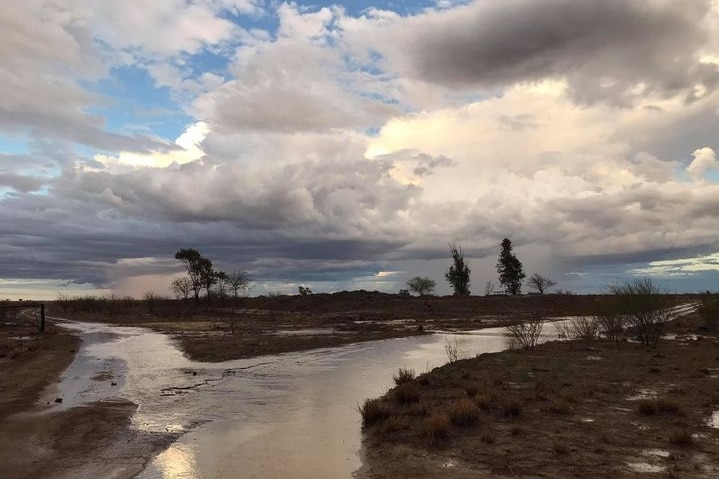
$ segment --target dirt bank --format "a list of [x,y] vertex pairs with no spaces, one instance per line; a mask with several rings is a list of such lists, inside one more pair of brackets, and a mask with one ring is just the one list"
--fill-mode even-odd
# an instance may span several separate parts
[[135,431],[130,428],[130,418],[135,409],[135,404],[123,402],[104,403],[69,409],[61,409],[54,405],[37,405],[42,393],[56,381],[73,360],[80,343],[80,338],[51,326],[45,334],[37,332],[35,326],[20,317],[16,320],[0,324],[0,439],[0,478],[32,478],[45,477],[64,478],[130,477],[141,471],[155,452],[169,444],[173,437],[166,435],[154,435]]
[[719,430],[707,422],[719,408],[719,342],[714,337],[688,341],[666,340],[655,350],[646,350],[637,344],[598,342],[587,348],[583,344],[551,342],[530,351],[509,351],[451,363],[413,381],[403,395],[394,388],[380,401],[392,414],[365,429],[364,448],[365,462],[361,477],[378,478],[553,477],[646,477],[646,472],[662,473],[659,477],[719,477]]

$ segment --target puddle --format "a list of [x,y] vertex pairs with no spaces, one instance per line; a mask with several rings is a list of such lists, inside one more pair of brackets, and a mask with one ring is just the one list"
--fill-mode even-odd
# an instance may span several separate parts
[[718,428],[719,430],[719,410],[716,410],[708,420],[707,422],[707,426],[713,428]]
[[657,449],[650,449],[643,451],[643,453],[642,454],[646,456],[650,456],[662,458],[667,458],[670,456],[670,452],[665,450]]
[[273,334],[279,336],[302,336],[325,335],[329,335],[334,334],[338,331],[332,328],[306,328],[308,329],[286,330],[282,330],[274,332]]
[[656,390],[648,389],[640,389],[638,393],[634,395],[626,397],[626,400],[631,401],[637,401],[641,400],[654,399],[658,398],[658,394]]
[[632,463],[626,464],[632,471],[642,473],[660,473],[666,471],[666,466],[652,464],[644,462],[638,463]]

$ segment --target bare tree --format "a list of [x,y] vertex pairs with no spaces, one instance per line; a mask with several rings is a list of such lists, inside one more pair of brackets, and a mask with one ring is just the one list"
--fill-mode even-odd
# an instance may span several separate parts
[[246,293],[249,289],[250,284],[250,280],[249,276],[247,272],[243,270],[238,270],[233,272],[228,275],[228,283],[232,291],[233,291],[235,300],[237,300],[240,293]]
[[489,280],[485,285],[484,292],[486,297],[487,296],[492,295],[496,287],[496,285],[493,281]]
[[556,285],[557,283],[549,278],[537,273],[535,273],[528,279],[527,283],[529,288],[533,289],[540,294],[544,294],[548,289]]
[[434,290],[436,285],[435,281],[429,278],[425,277],[421,277],[417,276],[407,281],[407,285],[410,291],[417,293],[420,296],[425,296],[432,293]]
[[182,299],[184,300],[188,299],[190,295],[193,291],[192,282],[189,277],[180,277],[182,278],[177,278],[171,282],[170,286],[170,290],[174,296],[178,299]]
[[219,298],[223,301],[228,291],[229,285],[229,277],[224,271],[219,271],[215,273],[216,284],[215,289]]

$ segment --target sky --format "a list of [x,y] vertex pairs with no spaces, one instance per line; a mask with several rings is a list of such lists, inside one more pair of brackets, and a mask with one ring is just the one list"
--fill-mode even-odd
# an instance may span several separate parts
[[195,247],[224,271],[247,270],[256,283],[251,293],[294,292],[303,284],[316,292],[361,289],[396,292],[417,274],[435,279],[440,295],[451,291],[442,275],[450,262],[448,243],[460,243],[472,269],[472,292],[481,295],[486,281],[495,280],[500,240],[510,238],[527,274],[540,273],[555,279],[558,288],[583,293],[599,292],[610,283],[651,276],[671,291],[719,290],[719,0],[592,0],[358,1],[303,4],[256,0],[25,0],[0,15],[0,287],[0,298],[52,299],[58,294],[167,294],[167,283],[183,271],[173,254],[180,248]]

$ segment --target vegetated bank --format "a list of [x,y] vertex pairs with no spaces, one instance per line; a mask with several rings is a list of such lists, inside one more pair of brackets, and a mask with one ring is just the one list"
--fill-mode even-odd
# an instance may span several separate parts
[[141,326],[172,335],[190,358],[203,361],[219,361],[348,344],[358,342],[423,334],[436,330],[469,330],[503,326],[520,318],[538,315],[549,317],[595,314],[611,299],[605,295],[576,295],[554,294],[518,296],[452,297],[403,297],[399,295],[363,291],[328,294],[297,295],[245,298],[214,298],[210,301],[153,299],[137,300],[120,298],[88,297],[56,301],[51,308],[52,315],[78,320],[107,322],[119,325]]
[[[361,409],[364,416],[364,464],[359,477],[370,478],[561,477],[645,477],[648,471],[670,477],[719,478],[719,341],[703,316],[694,312],[671,323],[668,330],[676,339],[663,339],[655,350],[633,342],[600,340],[549,342],[532,349],[511,350],[453,362],[413,379],[413,374],[405,372],[394,379],[398,385],[381,398],[367,401]],[[716,328],[719,299],[715,299],[712,324]]]

